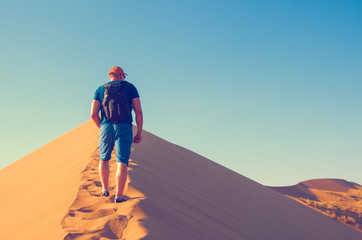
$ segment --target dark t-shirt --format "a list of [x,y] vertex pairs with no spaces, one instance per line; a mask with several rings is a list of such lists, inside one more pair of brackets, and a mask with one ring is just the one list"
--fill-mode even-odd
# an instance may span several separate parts
[[[132,103],[132,99],[136,98],[140,98],[137,90],[135,86],[127,81],[123,81],[123,83],[125,87],[125,92],[127,96],[131,111],[132,111],[133,107]],[[106,87],[102,85],[103,86],[98,87],[96,91],[95,92],[94,97],[93,99],[98,101],[102,104],[103,100],[104,98],[104,94]],[[101,124],[104,123],[111,122],[106,118],[104,110],[102,105],[101,104]],[[127,123],[132,124],[133,119],[132,118],[132,114],[130,114],[128,119],[123,122]],[[108,84],[118,84],[122,81],[111,81],[113,82],[108,82]]]

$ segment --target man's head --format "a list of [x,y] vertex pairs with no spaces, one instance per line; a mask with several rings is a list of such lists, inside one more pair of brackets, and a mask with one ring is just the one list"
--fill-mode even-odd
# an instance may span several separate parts
[[124,73],[124,72],[122,68],[117,66],[115,66],[111,68],[109,72],[109,77],[111,81],[121,81],[125,80],[125,76],[128,74]]

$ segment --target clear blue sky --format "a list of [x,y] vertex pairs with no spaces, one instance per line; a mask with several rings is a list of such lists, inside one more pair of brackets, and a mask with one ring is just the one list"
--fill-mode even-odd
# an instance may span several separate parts
[[362,184],[362,94],[362,1],[301,1],[205,1],[148,1],[144,0],[92,1],[78,0],[74,1],[4,1],[0,3],[0,54],[1,104],[0,137],[1,167],[5,166],[88,120],[90,116],[90,106],[95,89],[107,80],[107,73],[112,66],[119,65],[130,75],[126,78],[139,89],[145,119],[143,128],[165,139],[189,149],[265,185],[289,185],[312,178],[342,178]]

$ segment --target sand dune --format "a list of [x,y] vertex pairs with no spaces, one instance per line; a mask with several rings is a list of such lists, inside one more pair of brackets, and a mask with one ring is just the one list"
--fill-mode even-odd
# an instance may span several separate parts
[[343,192],[350,192],[355,190],[359,191],[358,190],[362,187],[356,183],[345,181],[347,180],[339,179],[314,179],[312,180],[304,181],[298,184],[300,184],[306,186],[306,187],[318,190],[332,191]]
[[294,186],[278,187],[269,187],[272,189],[294,200],[307,206],[328,216],[333,219],[362,232],[362,188],[359,184],[340,179],[315,179],[301,182]]
[[0,239],[63,239],[68,233],[62,229],[61,222],[75,198],[81,184],[81,172],[89,162],[94,151],[97,147],[97,128],[93,126],[89,121],[60,137],[10,165],[0,170],[0,211],[1,215],[0,222]]
[[[0,200],[1,223],[0,239],[150,239],[154,240],[171,239],[233,239],[268,240],[272,239],[285,240],[307,240],[336,239],[353,240],[362,239],[362,234],[249,179],[188,150],[170,143],[145,131],[143,143],[134,146],[132,152],[126,194],[128,200],[120,204],[112,203],[112,198],[99,198],[101,189],[97,170],[98,154],[97,147],[98,129],[89,121],[0,171],[0,189],[2,193]],[[110,182],[112,194],[114,194],[114,164],[112,165]]]

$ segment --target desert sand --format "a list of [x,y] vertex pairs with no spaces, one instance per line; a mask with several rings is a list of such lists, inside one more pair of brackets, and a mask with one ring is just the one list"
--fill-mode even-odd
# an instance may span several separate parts
[[350,182],[343,179],[314,179],[301,182],[296,185],[283,187],[272,187],[270,188],[294,200],[328,216],[333,219],[362,232],[362,186],[356,183]]
[[[353,240],[362,239],[362,234],[256,182],[184,148],[173,144],[145,131],[142,143],[133,146],[127,187],[125,193],[128,201],[118,204],[112,203],[112,198],[99,198],[101,190],[97,166],[99,158],[98,149],[98,130],[90,120],[12,164],[0,170],[0,189],[2,193],[0,199],[0,239],[119,239],[150,239],[155,240],[208,239],[268,240],[273,239],[284,240]],[[114,179],[115,161],[112,157],[110,185],[114,195]]]

